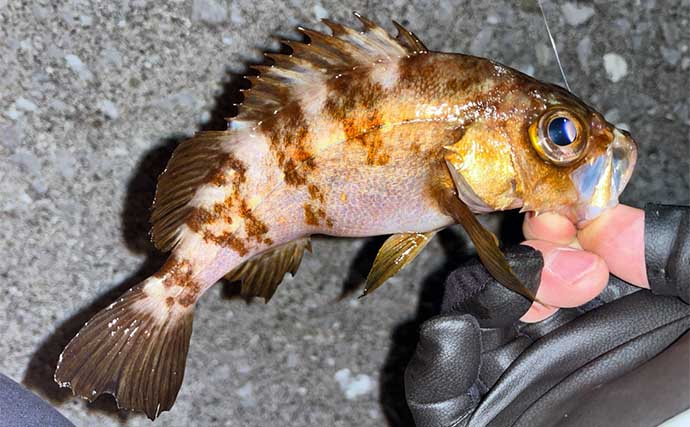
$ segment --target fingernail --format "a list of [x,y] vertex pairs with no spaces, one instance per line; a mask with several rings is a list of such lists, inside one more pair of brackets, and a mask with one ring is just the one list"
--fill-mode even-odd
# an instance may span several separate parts
[[565,283],[570,284],[574,284],[581,278],[593,270],[598,262],[598,257],[594,254],[587,252],[570,248],[559,248],[552,253],[547,262],[547,267],[551,272]]
[[553,311],[554,307],[538,301],[534,301],[532,304],[531,309],[533,309],[535,312],[540,314],[543,313]]

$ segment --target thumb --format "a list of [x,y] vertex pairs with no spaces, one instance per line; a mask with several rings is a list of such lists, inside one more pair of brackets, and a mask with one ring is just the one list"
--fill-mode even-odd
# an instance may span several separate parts
[[645,258],[645,214],[643,210],[624,205],[619,205],[606,212],[578,232],[578,239],[584,249],[597,254],[605,260],[612,274],[628,282],[646,288],[650,288],[647,276]]

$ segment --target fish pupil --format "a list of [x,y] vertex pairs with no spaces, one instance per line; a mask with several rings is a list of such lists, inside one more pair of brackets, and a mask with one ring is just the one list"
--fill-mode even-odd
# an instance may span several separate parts
[[555,144],[559,146],[566,146],[572,144],[575,140],[577,136],[577,130],[572,120],[564,117],[558,117],[551,120],[548,126],[548,135],[550,140]]

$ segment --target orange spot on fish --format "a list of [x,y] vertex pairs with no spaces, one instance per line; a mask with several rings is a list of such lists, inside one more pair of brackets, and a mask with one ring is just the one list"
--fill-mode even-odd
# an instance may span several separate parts
[[307,204],[303,205],[304,210],[305,224],[313,226],[318,226],[319,224],[319,220],[317,214],[313,209],[311,205]]
[[157,273],[154,276],[161,278],[164,286],[166,287],[179,286],[183,287],[188,282],[191,280],[192,274],[191,264],[186,260],[179,260],[174,257],[170,257]]
[[324,202],[324,196],[320,189],[316,185],[312,184],[308,184],[307,188],[309,195],[312,200],[318,201],[322,203]]
[[249,238],[254,238],[258,243],[262,240],[264,235],[268,232],[268,228],[266,224],[254,216],[253,211],[248,206],[246,201],[242,200],[240,203],[239,212],[244,221],[245,232]]
[[381,103],[385,96],[385,92],[380,84],[366,78],[362,79],[332,79],[328,85],[330,93],[324,107],[327,114],[342,125],[348,142],[360,144],[366,151],[366,165],[384,165],[389,162],[390,158],[380,132],[375,131],[384,125],[383,115],[380,110],[382,107]]
[[283,173],[286,184],[293,186],[304,185],[307,181],[307,176],[316,166],[313,153],[308,149],[309,125],[298,102],[293,101],[282,108],[278,114],[262,122],[261,129],[270,141],[270,147],[276,156],[279,166]]
[[196,282],[190,281],[181,294],[178,298],[178,303],[184,307],[188,307],[194,304],[198,298],[200,294],[201,290],[201,286]]

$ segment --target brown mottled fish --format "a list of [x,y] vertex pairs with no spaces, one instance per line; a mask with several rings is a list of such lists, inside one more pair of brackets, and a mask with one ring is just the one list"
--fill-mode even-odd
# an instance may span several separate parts
[[223,277],[241,282],[242,295],[271,298],[286,272],[295,274],[311,235],[368,236],[391,234],[376,258],[365,292],[372,291],[414,258],[438,230],[456,223],[463,223],[488,269],[507,287],[531,297],[507,266],[493,235],[480,226],[473,214],[518,208],[539,212],[557,211],[576,221],[586,221],[615,205],[633,170],[636,159],[636,145],[626,132],[616,129],[598,113],[563,88],[537,80],[491,60],[472,56],[429,51],[414,35],[397,24],[397,38],[356,13],[363,26],[362,32],[325,20],[333,34],[329,35],[299,27],[310,43],[283,42],[293,50],[291,55],[269,54],[275,65],[256,67],[261,75],[247,77],[253,83],[237,116],[231,120],[227,131],[202,132],[179,146],[159,180],[152,218],[152,237],[157,248],[172,253],[162,268],[91,319],[63,351],[54,377],[58,383],[91,401],[104,392],[115,396],[120,407],[144,411],[151,418],[171,408],[182,383],[195,305],[201,295]]

